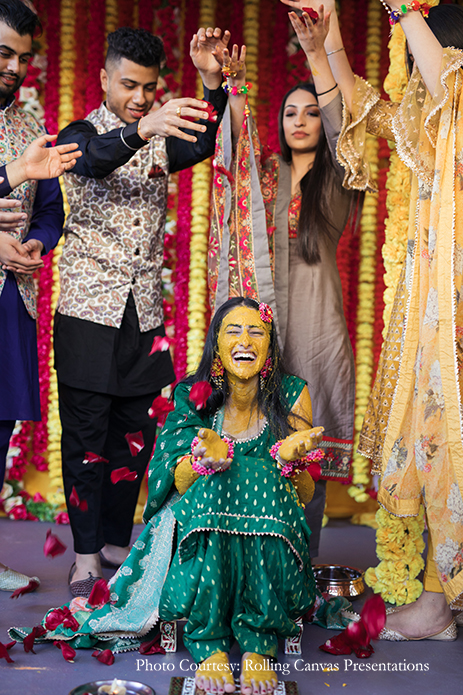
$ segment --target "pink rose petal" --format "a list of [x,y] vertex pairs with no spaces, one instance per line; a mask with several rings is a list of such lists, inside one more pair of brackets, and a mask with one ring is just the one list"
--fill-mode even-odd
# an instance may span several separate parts
[[62,554],[66,551],[67,547],[57,536],[52,533],[49,528],[46,535],[46,539],[43,550],[46,557],[54,558],[54,557]]
[[136,471],[132,471],[127,467],[122,467],[111,472],[111,483],[116,484],[119,482],[124,480],[127,481],[133,481],[137,479],[138,475]]
[[157,352],[164,352],[168,350],[172,341],[166,336],[155,336],[149,355],[152,355]]
[[208,381],[202,381],[200,382],[196,382],[191,388],[189,396],[190,400],[192,400],[195,405],[198,411],[206,406],[207,400],[212,393],[212,388]]
[[154,399],[150,408],[148,412],[150,418],[159,417],[168,413],[174,410],[174,404],[166,398],[162,396],[159,396]]
[[82,462],[83,464],[94,463],[102,462],[104,463],[108,463],[107,459],[93,452],[85,452],[85,457]]
[[106,604],[110,599],[110,592],[106,582],[104,579],[99,579],[94,585],[88,599],[88,604],[92,606],[100,606]]
[[115,659],[114,655],[112,651],[108,649],[99,652],[97,650],[92,653],[92,657],[96,657],[98,661],[107,665],[111,665],[114,663]]
[[132,457],[136,456],[143,450],[144,446],[144,442],[142,430],[134,433],[126,433],[125,438],[128,443]]

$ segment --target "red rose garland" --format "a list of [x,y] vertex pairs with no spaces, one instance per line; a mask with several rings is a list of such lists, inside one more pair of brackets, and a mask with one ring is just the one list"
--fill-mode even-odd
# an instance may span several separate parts
[[118,23],[119,27],[133,27],[133,10],[134,4],[132,0],[118,0],[118,11],[119,9],[118,18]]
[[149,31],[153,31],[154,11],[154,3],[150,0],[139,0],[138,6],[139,22],[139,27]]

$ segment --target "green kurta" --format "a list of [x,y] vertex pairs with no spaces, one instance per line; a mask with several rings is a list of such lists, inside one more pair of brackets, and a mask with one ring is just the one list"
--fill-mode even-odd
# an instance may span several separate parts
[[[225,472],[199,478],[172,508],[178,523],[178,548],[165,582],[160,601],[160,618],[167,620],[189,618],[184,633],[184,642],[196,660],[200,661],[219,650],[228,652],[235,637],[242,650],[277,656],[277,638],[296,635],[299,629],[294,621],[311,607],[315,599],[315,586],[309,556],[309,530],[293,484],[281,476],[278,467],[268,452],[275,440],[267,426],[259,436],[246,441],[236,441],[232,466]],[[181,386],[176,391],[176,430],[162,440],[170,454],[178,436],[184,455],[186,439],[190,444],[198,429],[195,420],[198,416],[189,398],[189,387]],[[283,394],[291,408],[301,393],[305,382],[295,377],[284,376]],[[214,421],[202,424],[213,428]]]

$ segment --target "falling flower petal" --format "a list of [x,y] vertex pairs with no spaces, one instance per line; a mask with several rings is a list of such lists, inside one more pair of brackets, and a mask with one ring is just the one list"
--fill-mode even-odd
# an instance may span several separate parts
[[79,497],[76,491],[75,486],[73,486],[69,500],[70,505],[74,506],[75,507],[79,507],[80,501]]
[[35,578],[31,578],[27,586],[16,589],[11,595],[10,598],[17,598],[22,595],[28,593],[35,591],[41,583]]
[[46,535],[46,539],[43,550],[46,557],[54,558],[55,556],[63,554],[67,548],[57,536],[52,533],[49,528]]
[[366,601],[361,612],[361,618],[365,625],[371,639],[377,639],[386,622],[386,611],[384,601],[380,594],[375,594]]
[[172,341],[166,336],[155,336],[149,355],[152,355],[157,352],[164,352],[168,350]]
[[104,463],[108,463],[107,459],[93,452],[85,452],[85,457],[82,462],[83,464],[94,463],[102,462]]
[[41,636],[45,634],[47,629],[40,625],[33,628],[30,634],[25,637],[23,641],[24,651],[27,653],[31,652],[35,654],[35,652],[33,648],[34,644],[36,638]]
[[140,645],[139,652],[143,655],[150,655],[158,653],[161,654],[165,654],[166,652],[164,648],[160,646],[159,642],[160,640],[160,633],[154,639],[148,642],[145,642]]
[[92,656],[97,658],[97,660],[104,664],[111,665],[114,663],[115,659],[114,655],[112,651],[108,649],[101,651],[95,651],[92,654]]
[[76,651],[65,642],[60,640],[56,640],[52,643],[58,648],[61,649],[64,659],[69,662],[73,662],[76,655]]
[[158,417],[168,413],[174,410],[174,404],[167,399],[167,397],[159,396],[154,399],[150,408],[148,411],[148,414],[150,418]]
[[0,642],[0,658],[5,658],[8,664],[9,663],[14,663],[14,660],[12,660],[8,653],[8,650],[12,648],[16,643],[16,641],[12,641],[14,642],[11,642],[6,645]]
[[104,579],[99,579],[94,585],[88,599],[88,604],[92,606],[100,606],[106,603],[110,600],[110,592],[106,582]]
[[143,435],[142,431],[134,433],[126,433],[125,438],[128,443],[132,457],[136,456],[143,450],[144,446],[144,442]]
[[311,476],[314,481],[315,482],[316,482],[320,479],[322,471],[321,467],[319,463],[312,463],[308,466],[307,470]]
[[[207,120],[212,122],[216,122],[218,114],[216,110],[213,105],[206,101],[207,105],[207,106],[202,109],[207,112],[208,116]],[[183,116],[182,114],[181,118],[188,121],[192,122],[198,120],[190,116]]]
[[189,397],[195,405],[197,410],[204,408],[206,404],[208,399],[212,392],[212,388],[208,381],[202,381],[194,383],[190,391]]
[[122,467],[111,472],[111,483],[115,484],[123,480],[128,481],[133,481],[137,479],[138,475],[136,471],[132,471],[127,467]]
[[54,519],[55,523],[59,525],[67,525],[70,523],[69,520],[69,516],[67,512],[60,512]]
[[312,21],[313,24],[317,24],[316,23],[319,18],[319,16],[317,12],[313,9],[309,7],[303,7],[302,10],[303,12],[307,13]]

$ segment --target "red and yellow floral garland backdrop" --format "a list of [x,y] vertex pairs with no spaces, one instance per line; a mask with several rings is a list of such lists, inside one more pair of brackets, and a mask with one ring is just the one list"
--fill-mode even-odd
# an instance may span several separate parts
[[[286,6],[276,0],[231,0],[219,3],[215,0],[35,0],[44,28],[28,78],[21,90],[20,99],[53,133],[98,106],[102,97],[98,72],[104,64],[105,36],[119,26],[143,27],[164,37],[167,59],[156,97],[159,105],[171,97],[201,95],[201,87],[189,56],[189,40],[199,26],[218,26],[231,30],[233,42],[248,44],[248,77],[254,86],[249,98],[257,120],[261,141],[277,150],[277,113],[285,90],[310,76],[303,54],[289,25]],[[357,381],[355,435],[357,439],[378,361],[384,324],[383,313],[387,318],[406,228],[407,203],[403,198],[408,175],[385,140],[368,140],[369,156],[379,184],[379,194],[367,194],[358,233],[346,230],[338,249],[338,263],[343,288],[345,312],[356,361]],[[198,364],[209,319],[206,278],[211,160],[170,177],[165,249],[164,300],[167,331],[174,340],[173,355],[177,379]],[[61,251],[60,245],[47,256],[38,280],[40,385],[43,419],[41,423],[19,422],[11,442],[6,483],[0,501],[5,512],[12,518],[37,518],[65,522],[61,477],[60,434],[55,373],[53,367],[52,324],[59,288],[57,264]],[[355,71],[380,91],[389,69],[389,25],[379,0],[341,0],[339,10],[345,49]],[[367,460],[355,454],[351,486],[330,483],[328,513],[332,516],[353,516],[357,522],[370,522],[376,507]],[[396,41],[391,43],[392,68],[388,77],[390,98],[396,99],[401,89],[398,65],[403,59]]]

